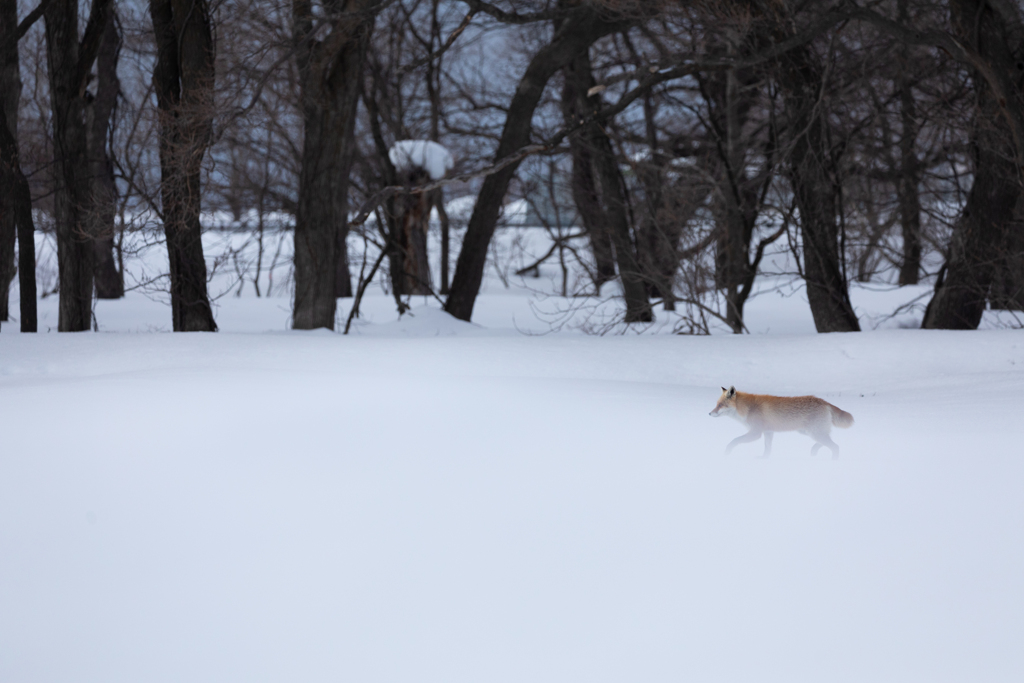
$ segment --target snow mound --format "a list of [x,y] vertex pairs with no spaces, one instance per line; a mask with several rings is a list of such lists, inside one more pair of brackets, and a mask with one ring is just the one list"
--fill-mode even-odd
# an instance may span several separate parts
[[396,321],[377,324],[354,324],[352,333],[362,336],[397,337],[442,337],[486,334],[487,330],[479,325],[457,319],[445,311],[429,306],[413,308]]
[[448,171],[452,169],[454,165],[453,157],[447,149],[436,142],[421,140],[403,140],[395,143],[389,151],[389,158],[398,170],[408,170],[414,168],[421,168],[427,171],[432,180],[438,180],[444,177]]

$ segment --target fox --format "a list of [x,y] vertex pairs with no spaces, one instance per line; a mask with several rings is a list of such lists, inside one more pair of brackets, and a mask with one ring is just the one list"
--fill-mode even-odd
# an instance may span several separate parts
[[838,459],[840,448],[830,437],[831,427],[850,428],[855,421],[851,414],[815,396],[784,397],[738,392],[734,386],[728,389],[722,388],[722,393],[714,409],[708,414],[712,417],[729,416],[746,425],[750,431],[730,442],[726,448],[726,455],[738,444],[755,441],[763,435],[765,443],[763,458],[770,455],[773,435],[777,431],[798,431],[811,437],[815,442],[811,449],[811,455],[815,456],[822,446],[826,446],[831,450],[833,459]]

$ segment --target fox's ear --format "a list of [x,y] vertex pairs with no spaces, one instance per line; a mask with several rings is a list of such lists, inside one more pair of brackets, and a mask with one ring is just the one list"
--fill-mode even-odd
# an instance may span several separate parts
[[722,391],[725,393],[727,393],[728,390],[724,387],[721,387]]
[[728,391],[727,394],[727,398],[731,398],[735,395],[736,391],[734,386],[731,386]]

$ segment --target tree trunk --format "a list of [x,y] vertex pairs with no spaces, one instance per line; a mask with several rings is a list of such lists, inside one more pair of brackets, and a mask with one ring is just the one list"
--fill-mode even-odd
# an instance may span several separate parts
[[[430,207],[427,193],[406,191],[396,199],[397,222],[399,226],[397,238],[402,267],[402,294],[419,295],[428,295],[432,292],[427,248],[427,236],[429,223]],[[412,187],[427,182],[429,178],[428,174],[420,168],[402,172],[402,180],[405,187]]]
[[804,273],[812,315],[818,332],[859,331],[859,322],[850,302],[846,280],[843,272],[836,213],[837,191],[836,171],[827,142],[827,120],[820,110],[819,93],[822,86],[822,70],[808,47],[800,47],[785,53],[779,60],[778,79],[783,92],[789,128],[791,134],[788,173],[799,211],[804,260]]
[[[611,243],[618,268],[626,305],[625,322],[651,322],[653,318],[637,254],[637,247],[632,236],[626,198],[626,189],[611,142],[603,128],[596,124],[590,124],[578,136],[577,145],[586,148],[576,155],[584,162],[588,156],[600,188],[600,210],[596,214],[597,239],[591,242],[603,243],[600,251],[605,252],[604,244]],[[571,96],[569,108],[563,103],[563,114],[570,121],[583,119],[597,111],[600,106],[600,94],[588,98],[587,93],[594,83],[588,47],[564,67],[565,83],[562,97]]]
[[[1022,150],[1003,120],[1008,105],[1015,109],[1020,106],[1019,88],[1015,94],[1018,101],[1009,103],[996,96],[989,81],[976,74],[973,81],[977,97],[974,139],[975,155],[975,178],[963,211],[954,228],[947,259],[924,317],[922,327],[936,329],[975,329],[981,320],[998,265],[1005,260],[1014,209],[1020,196]],[[1024,36],[1011,34],[1010,27],[996,17],[991,8],[975,0],[954,0],[951,4],[954,28],[962,39],[968,37],[981,56],[993,69],[1011,71],[1016,67],[1015,53],[1019,51]]]
[[[565,22],[556,30],[551,42],[540,50],[532,59],[519,83],[508,110],[505,123],[494,161],[501,161],[529,143],[533,114],[550,77],[566,66],[599,38],[623,27],[622,23],[607,20],[589,6],[582,6],[572,11]],[[453,316],[466,321],[470,320],[485,268],[488,248],[508,186],[518,166],[518,161],[485,178],[471,216],[445,308]]]
[[21,169],[17,145],[17,118],[21,84],[19,75],[18,42],[14,33],[17,23],[17,0],[0,0],[0,280],[0,294],[2,298],[3,314],[0,319],[8,319],[9,282],[13,274],[4,268],[13,268],[13,241],[16,236],[18,243],[18,267],[20,298],[20,323],[22,332],[35,332],[37,328],[34,227],[31,210],[31,198],[28,183]]
[[745,330],[743,309],[750,290],[748,283],[756,277],[756,266],[750,263],[750,250],[758,209],[759,199],[755,183],[751,183],[747,171],[747,149],[750,142],[743,137],[743,130],[753,103],[756,79],[747,74],[741,75],[734,69],[729,69],[712,93],[718,92],[718,120],[715,130],[720,166],[717,176],[718,188],[718,233],[716,260],[716,286],[725,290],[726,308],[726,321],[734,333],[739,334]]
[[[19,72],[18,43],[15,33],[17,26],[17,0],[0,0],[0,107],[5,119],[4,128],[13,139],[17,140],[17,122],[21,85]],[[15,177],[14,169],[9,167],[14,158],[5,150],[4,157],[0,162],[6,164],[0,176],[0,321],[9,320],[9,304],[10,286],[15,273],[14,249],[16,238],[16,223],[13,201]]]
[[[1007,153],[1013,151],[1004,146],[1000,149],[995,147],[993,138],[1001,136],[993,130],[991,134],[976,132],[975,176],[965,207],[954,228],[945,265],[925,314],[922,327],[932,329],[976,329],[981,320],[998,261],[1002,255],[1007,227],[1012,219],[1014,206],[1020,194],[1015,165],[1008,160]],[[978,88],[985,88],[981,81],[976,81]],[[987,127],[981,122],[979,128]]]
[[[900,141],[900,175],[897,187],[903,243],[903,253],[898,282],[901,286],[918,284],[921,268],[922,248],[919,188],[920,177],[919,164],[915,149],[918,128],[916,106],[909,71],[910,67],[907,45],[901,45],[899,55],[900,65],[899,92],[902,129]],[[908,25],[907,0],[898,0],[899,21]]]
[[348,298],[353,297],[351,275],[348,263],[347,238],[348,227],[346,220],[345,225],[337,231],[335,267],[335,298]]
[[650,157],[636,163],[636,175],[644,189],[643,209],[636,226],[638,258],[650,296],[661,298],[664,311],[675,311],[675,273],[679,266],[680,260],[677,248],[683,233],[694,213],[685,211],[693,204],[689,200],[690,190],[699,187],[684,180],[676,185],[677,192],[665,191],[665,161],[659,147],[655,107],[652,96],[649,91],[644,97],[644,109],[645,129]]
[[602,129],[593,136],[599,146],[594,156],[594,160],[601,186],[604,204],[624,295],[626,309],[624,321],[628,323],[654,321],[637,255],[637,248],[631,234],[626,199],[626,188],[610,141]]
[[207,0],[151,0],[150,7],[158,51],[153,80],[159,109],[162,212],[170,265],[173,331],[217,331],[207,292],[206,269],[201,239],[200,211],[201,203],[201,164],[212,133],[214,73],[214,46]]
[[[594,174],[592,128],[588,128],[568,138],[572,163],[572,193],[578,214],[588,237],[595,262],[595,268],[592,275],[596,293],[600,293],[601,285],[615,278],[615,261],[610,231],[601,204],[601,196]],[[595,85],[588,51],[579,55],[563,70],[564,82],[561,100],[562,113],[566,126],[571,126],[596,111],[596,104],[589,101],[586,93]]]
[[87,108],[87,144],[92,185],[92,209],[89,219],[94,222],[90,232],[95,236],[94,275],[97,299],[118,299],[124,295],[123,274],[118,270],[114,254],[115,221],[116,215],[116,189],[113,164],[107,153],[108,134],[111,117],[119,95],[120,85],[117,75],[117,68],[120,45],[120,37],[115,12],[112,8],[107,20],[97,58],[97,80],[95,97]]
[[990,304],[993,309],[1023,311],[1024,307],[1024,194],[1018,197],[1014,214],[1006,232],[1002,256],[996,264],[996,271],[990,291]]
[[21,169],[16,141],[7,124],[5,112],[0,107],[0,215],[12,216],[17,227],[21,332],[37,332],[37,304],[36,295],[34,227],[32,215],[31,198],[28,182]]
[[440,290],[440,295],[447,295],[449,291],[450,235],[450,220],[444,205],[444,197],[443,188],[437,188],[433,194],[433,204],[436,208],[438,212],[440,227],[441,251],[440,276],[441,277]]
[[86,132],[84,110],[86,77],[96,56],[111,0],[93,0],[90,16],[81,44],[78,31],[78,2],[74,0],[52,0],[45,9],[46,45],[52,115],[55,178],[54,197],[55,221],[58,247],[59,297],[58,331],[82,331],[90,329],[92,315],[93,273],[93,242],[89,218],[91,187],[88,171]]
[[347,258],[339,246],[347,236],[348,178],[353,161],[354,144],[353,137],[363,63],[380,0],[337,0],[328,4],[331,31],[322,39],[315,38],[313,9],[310,0],[293,0],[293,21],[300,80],[304,133],[295,229],[295,296],[292,325],[296,329],[334,328],[340,269],[347,275]]

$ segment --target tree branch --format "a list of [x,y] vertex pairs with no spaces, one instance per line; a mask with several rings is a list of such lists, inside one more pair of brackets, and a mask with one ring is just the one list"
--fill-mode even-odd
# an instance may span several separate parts
[[75,84],[75,89],[80,95],[86,84],[87,76],[96,60],[106,26],[110,18],[111,0],[93,0],[90,14],[83,37],[80,44]]
[[872,10],[857,8],[842,13],[849,18],[866,22],[888,33],[899,40],[911,45],[925,46],[941,49],[959,62],[974,67],[993,91],[1010,126],[1019,158],[1024,156],[1024,118],[1014,102],[1014,94],[1005,74],[1000,74],[985,57],[975,50],[944,31],[934,30],[921,31],[912,29],[885,17]]
[[35,23],[38,19],[42,17],[47,7],[52,0],[41,0],[40,4],[25,17],[18,25],[15,36],[15,41],[19,41]]
[[513,12],[507,12],[498,8],[491,3],[480,0],[459,0],[470,8],[471,14],[483,12],[503,23],[512,24],[524,24],[561,18],[567,15],[568,10],[563,9],[551,10],[526,14],[520,14]]

